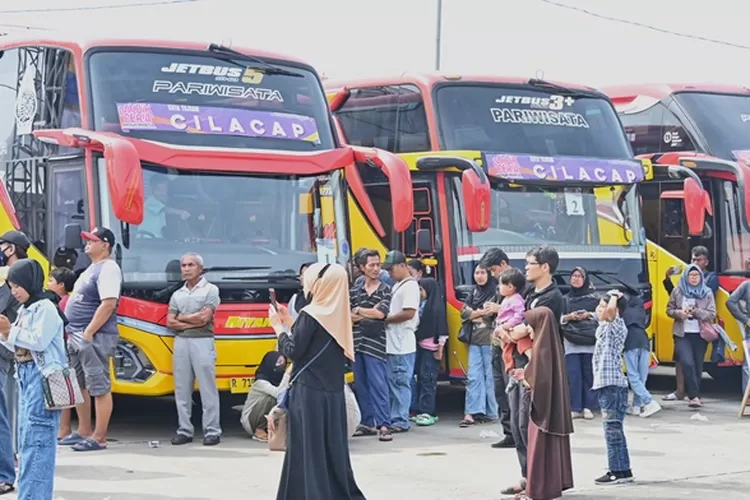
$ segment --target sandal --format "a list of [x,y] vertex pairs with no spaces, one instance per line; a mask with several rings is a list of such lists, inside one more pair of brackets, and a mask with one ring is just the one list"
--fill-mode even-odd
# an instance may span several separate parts
[[394,426],[390,428],[390,432],[394,434],[403,433],[405,433],[409,431],[409,429],[398,427],[397,427]]
[[393,438],[391,431],[387,428],[384,427],[377,431],[378,439],[381,442],[390,442],[394,439]]
[[354,437],[374,436],[378,434],[377,430],[368,426],[360,425],[356,430],[353,436]]
[[438,417],[434,417],[428,414],[422,414],[417,416],[415,420],[416,425],[421,426],[429,426],[433,425],[439,421]]
[[476,424],[476,421],[472,419],[468,419],[464,418],[466,419],[461,420],[459,424],[460,429],[461,428],[466,428]]
[[85,439],[76,432],[74,432],[69,435],[58,439],[58,445],[69,446],[75,445],[81,442]]
[[107,449],[107,444],[103,445],[99,443],[92,438],[88,438],[70,447],[75,451],[83,452],[92,451],[98,451]]
[[13,485],[13,484],[2,482],[0,482],[0,495],[3,495],[14,491],[15,489]]
[[514,485],[501,490],[501,494],[504,495],[519,495],[524,494],[525,490],[525,488],[523,488],[519,485]]

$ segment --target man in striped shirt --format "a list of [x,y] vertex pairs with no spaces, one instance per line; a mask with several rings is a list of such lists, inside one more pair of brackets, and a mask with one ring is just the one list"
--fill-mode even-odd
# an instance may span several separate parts
[[352,310],[355,356],[354,369],[356,392],[362,416],[360,425],[354,436],[377,435],[381,441],[390,441],[392,437],[389,429],[391,424],[388,376],[388,367],[386,359],[385,319],[390,305],[390,287],[380,279],[381,266],[379,253],[375,250],[368,250],[362,253],[359,268],[365,280],[356,282],[349,292]]

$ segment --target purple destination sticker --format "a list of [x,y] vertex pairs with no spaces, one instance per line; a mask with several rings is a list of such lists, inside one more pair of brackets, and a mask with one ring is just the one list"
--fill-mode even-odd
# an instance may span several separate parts
[[505,154],[485,154],[483,160],[490,176],[512,180],[556,181],[558,182],[571,181],[591,183],[620,184],[628,184],[641,181],[644,177],[643,167],[639,162],[627,160],[613,160],[570,157],[550,157],[524,156]]
[[226,108],[169,104],[139,103],[117,103],[121,131],[125,132],[145,130],[179,132],[194,134],[225,135],[299,140],[319,144],[319,134],[316,122],[313,117],[295,114],[233,108]]

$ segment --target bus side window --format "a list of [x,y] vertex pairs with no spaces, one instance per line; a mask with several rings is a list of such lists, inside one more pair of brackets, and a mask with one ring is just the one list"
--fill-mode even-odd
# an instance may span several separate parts
[[369,88],[353,89],[347,102],[336,114],[340,122],[348,143],[357,146],[375,147],[397,153],[429,151],[430,147],[428,129],[423,99],[418,88],[412,85],[390,85]]
[[691,151],[695,149],[691,141],[678,118],[662,104],[658,102],[653,105],[635,113],[621,113],[620,116],[624,129],[636,155],[664,152],[679,151]]

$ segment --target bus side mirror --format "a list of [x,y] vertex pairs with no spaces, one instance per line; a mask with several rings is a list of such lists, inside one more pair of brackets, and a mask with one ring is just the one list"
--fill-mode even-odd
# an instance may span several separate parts
[[694,178],[685,178],[683,185],[683,200],[688,228],[688,232],[690,236],[699,236],[703,234],[705,223],[705,215],[707,207],[706,205],[708,201],[708,208],[710,212],[710,200],[707,201],[708,195]]
[[431,255],[435,253],[435,249],[433,245],[433,240],[432,235],[430,230],[424,228],[416,230],[416,243],[417,251],[422,255]]
[[143,222],[144,214],[144,196],[143,173],[139,156],[134,145],[127,140],[114,134],[91,131],[79,128],[68,129],[49,129],[34,131],[34,136],[41,141],[66,147],[79,148],[103,152],[106,166],[109,192],[114,214],[117,218],[123,222],[139,226]]
[[78,250],[84,247],[82,236],[82,228],[80,224],[66,224],[64,227],[64,244],[66,250]]
[[487,230],[489,226],[490,214],[490,202],[491,194],[489,181],[486,176],[482,180],[475,170],[468,169],[463,171],[462,176],[462,186],[463,202],[466,214],[466,222],[468,230],[472,232],[483,232]]

